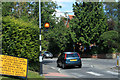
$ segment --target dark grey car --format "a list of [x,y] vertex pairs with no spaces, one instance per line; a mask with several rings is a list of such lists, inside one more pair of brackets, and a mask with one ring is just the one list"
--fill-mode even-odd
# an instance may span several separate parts
[[53,54],[52,53],[48,51],[44,51],[43,56],[43,58],[53,58]]

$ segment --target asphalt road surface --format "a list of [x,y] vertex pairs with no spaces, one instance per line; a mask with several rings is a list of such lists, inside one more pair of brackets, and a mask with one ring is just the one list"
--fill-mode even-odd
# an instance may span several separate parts
[[43,72],[46,78],[73,78],[82,80],[82,78],[87,80],[91,79],[92,80],[96,79],[95,80],[99,79],[104,80],[117,80],[118,77],[119,79],[119,74],[120,74],[117,69],[114,69],[112,68],[116,66],[116,59],[100,59],[84,58],[82,60],[82,68],[74,67],[69,67],[66,69],[64,69],[57,67],[57,62],[56,64],[57,58],[52,58],[54,59],[44,59],[43,62]]

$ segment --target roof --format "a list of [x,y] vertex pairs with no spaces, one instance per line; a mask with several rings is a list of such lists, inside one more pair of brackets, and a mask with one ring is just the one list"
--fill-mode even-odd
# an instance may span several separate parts
[[63,52],[66,54],[76,53],[78,52]]
[[71,21],[71,18],[72,20],[75,15],[68,15]]

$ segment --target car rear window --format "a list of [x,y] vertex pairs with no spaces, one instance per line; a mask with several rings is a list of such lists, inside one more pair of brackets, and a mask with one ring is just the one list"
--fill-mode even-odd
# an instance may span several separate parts
[[45,52],[46,54],[50,54],[50,52]]
[[67,57],[79,57],[78,54],[67,54]]

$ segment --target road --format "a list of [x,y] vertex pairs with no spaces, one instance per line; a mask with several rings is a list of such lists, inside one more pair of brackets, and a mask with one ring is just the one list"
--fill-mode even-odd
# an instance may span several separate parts
[[70,67],[66,69],[63,69],[56,66],[57,65],[56,62],[57,59],[55,58],[53,59],[44,59],[43,62],[43,71],[46,78],[77,78],[75,79],[83,78],[90,79],[91,77],[91,80],[100,78],[107,80],[117,80],[119,73],[118,75],[118,71],[117,69],[113,69],[114,66],[116,66],[116,59],[100,59],[84,58],[82,60],[82,68],[74,67]]

